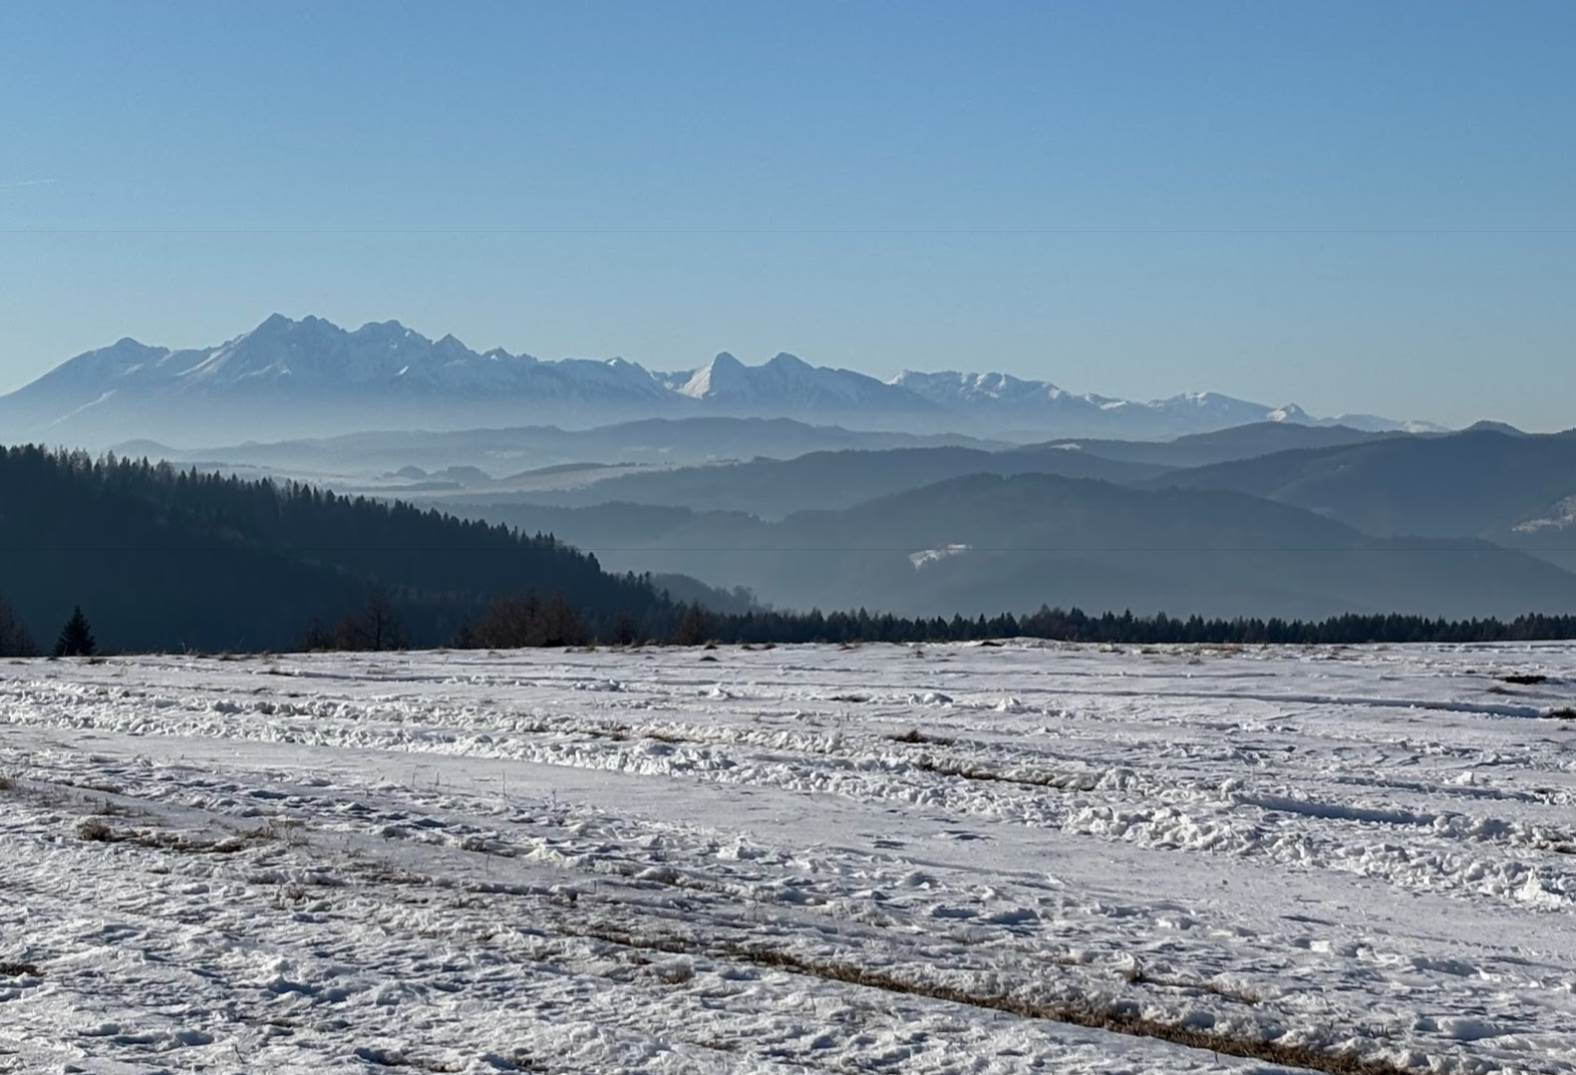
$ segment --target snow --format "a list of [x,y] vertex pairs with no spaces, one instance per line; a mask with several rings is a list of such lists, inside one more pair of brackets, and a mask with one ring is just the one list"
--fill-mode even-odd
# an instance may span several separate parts
[[109,389],[95,398],[52,420],[50,425],[58,425],[82,414],[109,401],[116,395],[116,389]]
[[678,394],[695,399],[708,398],[724,392],[748,396],[752,387],[748,381],[745,367],[732,354],[721,352],[715,356],[711,362],[693,372],[677,390]]
[[[1576,722],[1548,717],[1571,702],[1576,646],[1558,645],[1327,649],[1089,648],[1020,642],[961,646],[334,655],[223,660],[181,656],[0,664],[0,1071],[549,1071],[1266,1072],[1300,1070],[1233,1056],[1235,1042],[1348,1051],[1417,1071],[1576,1072],[1576,834]],[[1130,1034],[1076,1024],[1092,1010]]]
[[1512,527],[1514,532],[1530,534],[1549,529],[1556,530],[1564,530],[1576,526],[1576,495],[1562,499],[1553,505],[1548,516],[1527,520]]
[[920,570],[931,564],[935,563],[947,558],[971,551],[972,546],[965,543],[950,543],[941,547],[924,550],[910,554],[909,558],[915,569]]
[[807,408],[830,407],[834,413],[844,408],[866,406],[927,407],[923,400],[899,387],[847,370],[811,366],[792,354],[780,353],[759,366],[747,366],[725,351],[689,376],[676,391],[680,396],[715,404],[741,406],[773,415],[783,408],[792,414]]

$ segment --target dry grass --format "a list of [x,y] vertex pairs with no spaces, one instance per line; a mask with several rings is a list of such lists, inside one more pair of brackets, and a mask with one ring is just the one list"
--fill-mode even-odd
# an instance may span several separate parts
[[129,845],[151,849],[197,854],[234,854],[280,838],[277,833],[267,828],[261,828],[216,840],[194,840],[183,835],[161,832],[150,829],[118,829],[111,827],[100,815],[83,819],[77,826],[77,837],[86,842]]
[[657,974],[661,981],[671,986],[676,986],[688,983],[694,978],[694,970],[686,964],[678,964],[665,968]]
[[914,761],[916,768],[938,775],[983,782],[1005,783],[1022,786],[1047,788],[1057,790],[1087,790],[1091,778],[1089,774],[1025,774],[1013,775],[976,767],[938,761],[929,757],[922,757]]
[[[1364,1057],[1353,1051],[1329,1052],[1307,1045],[1289,1045],[1263,1039],[1198,1030],[1178,1023],[1143,1016],[1131,1005],[1087,999],[1036,1001],[1005,994],[986,994],[943,983],[920,981],[855,965],[807,958],[777,949],[730,942],[700,954],[743,961],[752,965],[881,991],[956,1004],[1018,1016],[1158,1040],[1215,1053],[1333,1075],[1402,1075],[1406,1070],[1387,1060]],[[678,954],[695,954],[693,946],[678,938],[640,937],[610,929],[591,929],[584,935],[622,946]]]
[[77,831],[78,837],[84,841],[91,842],[115,842],[115,831],[99,817],[86,818],[78,824]]
[[269,820],[263,829],[253,830],[245,835],[256,840],[277,840],[287,847],[304,846],[307,842],[307,831],[305,822],[298,819],[288,818],[275,818]]
[[911,729],[905,733],[889,735],[887,738],[894,742],[908,744],[951,745],[956,741],[946,737],[925,735],[916,729]]
[[42,973],[36,965],[30,962],[10,961],[0,961],[0,977],[12,978],[17,977],[42,977]]

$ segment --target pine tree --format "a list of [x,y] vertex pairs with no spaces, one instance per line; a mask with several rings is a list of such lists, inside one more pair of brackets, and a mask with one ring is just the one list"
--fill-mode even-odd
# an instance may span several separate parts
[[56,643],[54,653],[55,657],[92,656],[97,652],[96,643],[88,623],[80,607],[76,606],[72,615],[63,628]]

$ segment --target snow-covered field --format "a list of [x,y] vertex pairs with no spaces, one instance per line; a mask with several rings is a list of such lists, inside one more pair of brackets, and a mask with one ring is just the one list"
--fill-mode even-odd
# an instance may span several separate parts
[[1269,1072],[1293,1069],[1576,1072],[1576,722],[1547,715],[1576,702],[1576,646],[1319,650],[1097,649],[1023,645],[415,654],[221,660],[173,657],[0,664],[0,1071],[209,1072],[516,1071]]

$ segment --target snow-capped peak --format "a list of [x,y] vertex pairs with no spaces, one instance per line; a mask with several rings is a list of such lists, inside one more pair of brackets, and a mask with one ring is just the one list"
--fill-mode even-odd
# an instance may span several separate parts
[[745,368],[741,362],[731,354],[725,351],[719,353],[706,365],[694,371],[690,378],[678,390],[679,394],[695,399],[712,398],[720,394],[735,391]]
[[1269,412],[1266,416],[1266,420],[1270,421],[1304,425],[1315,424],[1315,419],[1301,407],[1294,403],[1285,405]]

